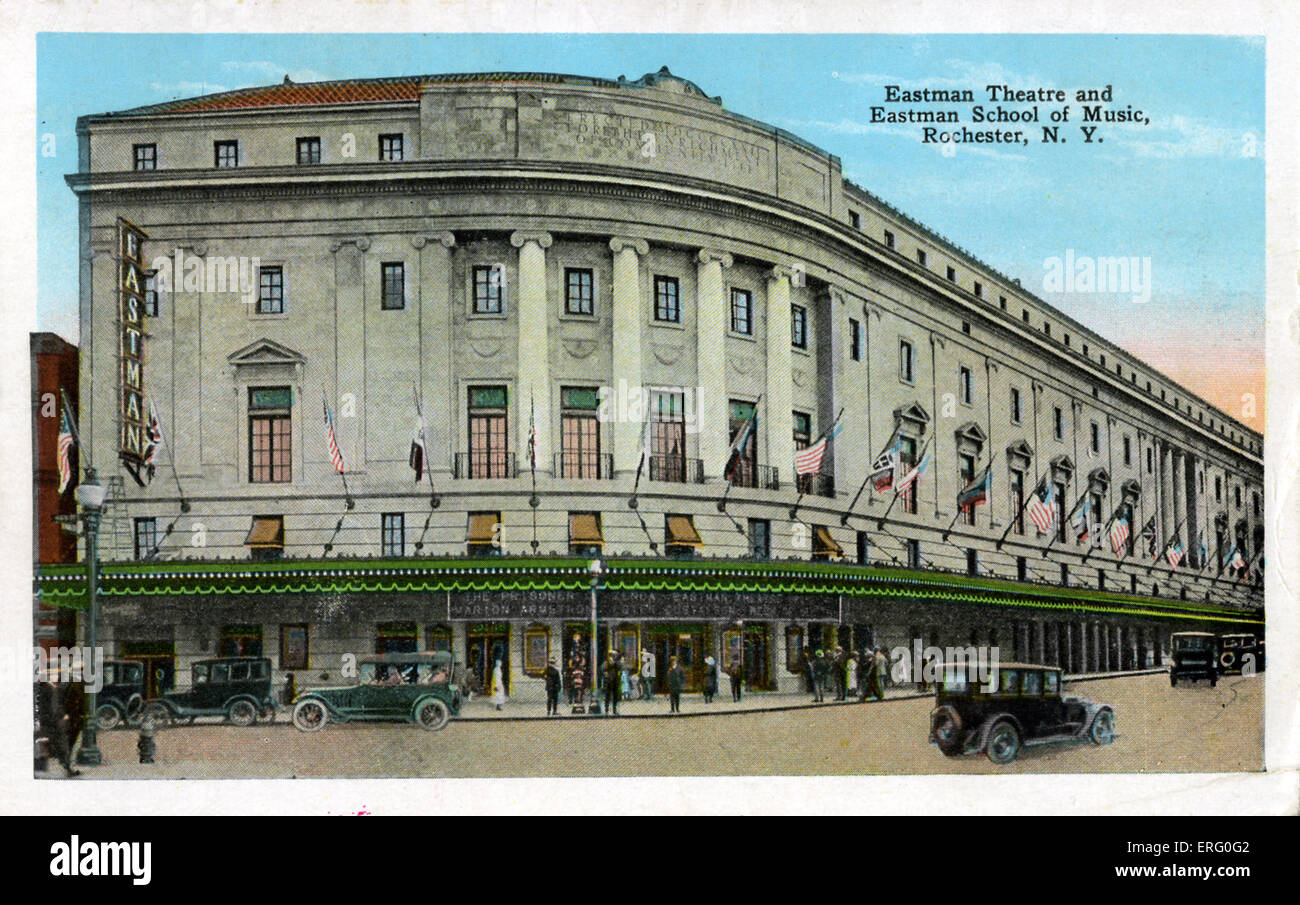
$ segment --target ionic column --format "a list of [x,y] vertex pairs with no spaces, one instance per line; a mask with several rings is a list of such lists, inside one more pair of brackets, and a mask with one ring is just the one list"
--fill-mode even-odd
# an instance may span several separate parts
[[1102,643],[1101,652],[1102,656],[1100,666],[1100,670],[1104,672],[1111,670],[1111,648],[1112,646],[1110,626],[1102,624],[1100,628]]
[[1044,623],[1040,621],[1034,624],[1034,639],[1033,662],[1040,663],[1044,663],[1046,656],[1046,628]]
[[[1172,532],[1186,527],[1186,496],[1185,489],[1184,456],[1181,451],[1172,451],[1172,495],[1173,521],[1171,525],[1169,538],[1173,538]],[[1184,535],[1184,543],[1185,549],[1189,546]]]
[[612,368],[616,406],[612,425],[613,433],[614,469],[616,473],[632,473],[638,468],[641,452],[641,418],[648,417],[647,400],[643,399],[642,323],[644,306],[640,282],[640,258],[648,254],[648,243],[642,239],[613,237],[608,244],[613,253],[612,314],[613,347]]
[[1160,544],[1167,544],[1170,536],[1175,526],[1172,487],[1172,471],[1171,450],[1168,444],[1162,441],[1159,446],[1160,464],[1159,478],[1160,484]]
[[452,274],[451,259],[455,238],[452,232],[439,232],[428,235],[416,235],[410,241],[417,252],[417,267],[420,343],[419,383],[428,459],[428,470],[432,473],[448,473],[451,467],[451,450],[462,448],[457,435],[456,414],[459,410],[453,372],[455,355],[452,343]]
[[725,359],[726,317],[727,310],[722,271],[734,261],[729,253],[705,249],[697,254],[697,303],[696,310],[697,384],[698,454],[702,461],[706,480],[721,477],[724,472],[729,441]]
[[[329,404],[334,411],[336,436],[348,470],[364,469],[366,442],[366,391],[364,367],[365,356],[354,352],[365,348],[365,254],[371,245],[370,238],[364,237],[334,240],[331,244],[335,266],[335,334],[337,338],[334,387],[324,387],[326,393],[334,392]],[[303,451],[304,462],[318,463],[329,461],[324,445],[310,444]],[[345,393],[351,395],[355,404],[346,410],[338,402]],[[307,466],[314,474],[319,471],[313,466]]]
[[1079,654],[1078,660],[1080,673],[1085,673],[1089,671],[1089,663],[1088,658],[1090,649],[1088,641],[1088,626],[1086,622],[1082,622],[1077,625],[1076,635]]
[[530,412],[534,413],[536,432],[535,447],[538,471],[552,472],[552,464],[549,404],[550,396],[549,311],[547,301],[546,261],[545,250],[552,245],[552,235],[546,232],[516,231],[510,238],[511,244],[519,249],[518,332],[516,399],[519,426],[518,435],[519,466],[521,473],[525,470],[529,435]]
[[791,272],[788,268],[778,266],[771,269],[767,276],[766,348],[766,375],[764,409],[760,414],[760,424],[766,418],[766,455],[768,464],[776,469],[782,483],[793,478],[792,354],[790,338]]

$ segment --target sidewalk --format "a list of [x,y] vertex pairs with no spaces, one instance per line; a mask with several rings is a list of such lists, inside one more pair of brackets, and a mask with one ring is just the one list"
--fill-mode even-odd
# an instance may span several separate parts
[[[836,701],[833,692],[825,694],[823,703],[815,703],[810,692],[744,692],[741,702],[732,702],[728,686],[707,705],[699,692],[683,694],[680,714],[670,714],[668,695],[656,695],[653,701],[626,699],[619,702],[618,718],[647,718],[692,717],[759,712],[770,712],[879,703],[875,700],[863,702],[853,694],[844,701]],[[514,721],[546,719],[544,695],[510,697],[499,712],[495,709],[489,697],[476,696],[464,706],[458,719],[462,721]],[[1158,668],[1065,676],[1066,683],[1073,683],[1168,672],[1166,668]],[[933,686],[923,693],[914,682],[886,687],[885,701],[930,698],[934,696]],[[601,714],[572,714],[566,695],[561,694],[559,719],[599,719],[607,717],[603,711],[603,697],[596,699],[602,708]]]

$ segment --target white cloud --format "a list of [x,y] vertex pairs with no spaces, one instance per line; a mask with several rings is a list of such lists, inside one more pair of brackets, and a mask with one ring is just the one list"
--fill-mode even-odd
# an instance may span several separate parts
[[1134,138],[1123,143],[1137,156],[1160,159],[1215,157],[1262,157],[1264,149],[1262,132],[1250,130],[1243,131],[1212,124],[1200,119],[1179,114],[1169,116],[1152,118],[1150,126],[1140,127],[1139,135],[1154,135],[1159,137]]

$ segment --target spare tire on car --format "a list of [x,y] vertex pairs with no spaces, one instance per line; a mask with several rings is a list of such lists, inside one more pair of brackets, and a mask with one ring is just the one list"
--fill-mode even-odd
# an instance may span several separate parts
[[956,708],[950,705],[944,705],[933,710],[931,718],[931,732],[937,746],[944,755],[954,757],[961,754],[963,746],[963,726],[961,717]]

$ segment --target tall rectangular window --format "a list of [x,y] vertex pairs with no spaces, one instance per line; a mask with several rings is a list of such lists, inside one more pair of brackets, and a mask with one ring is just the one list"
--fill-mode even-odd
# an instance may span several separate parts
[[309,628],[307,624],[280,624],[280,656],[279,669],[286,670],[309,669]]
[[914,351],[912,343],[906,340],[900,339],[899,350],[899,375],[901,380],[909,384],[914,382]]
[[[731,480],[736,486],[747,487],[758,487],[757,462],[757,450],[758,440],[757,436],[750,436],[744,451],[735,465]],[[755,403],[730,400],[729,407],[729,428],[731,440],[734,446],[743,431],[747,430],[755,414]]]
[[321,163],[321,141],[319,137],[299,137],[296,141],[296,159],[298,165],[312,165]]
[[478,314],[502,314],[503,308],[504,267],[498,265],[475,265],[472,269],[473,291],[473,313]]
[[855,211],[850,211],[849,214],[850,223],[853,228],[858,229],[861,227],[861,217],[859,213]]
[[145,274],[144,297],[144,312],[146,316],[155,317],[159,316],[159,301],[156,280],[156,271],[147,271]]
[[745,290],[733,288],[731,292],[731,330],[736,333],[744,335],[753,335],[753,300],[752,293]]
[[920,540],[910,539],[905,541],[905,546],[907,563],[907,567],[914,570],[919,570],[922,566]]
[[282,268],[277,266],[259,267],[259,292],[256,312],[260,314],[281,314],[285,312],[284,297],[284,280]]
[[961,400],[963,404],[969,405],[973,405],[973,374],[969,367],[963,366],[959,368],[959,380],[960,384]]
[[896,236],[890,231],[886,230],[884,233],[884,243],[888,249],[895,249],[896,245]]
[[214,142],[214,167],[219,168],[234,168],[239,166],[238,142],[231,140]]
[[948,281],[956,283],[956,272],[954,268],[949,265],[946,269],[946,276]]
[[157,166],[157,150],[155,144],[135,144],[133,148],[133,168],[137,171],[148,171],[155,170]]
[[1100,450],[1100,429],[1098,423],[1094,421],[1090,423],[1090,448],[1093,454],[1099,454]]
[[292,480],[291,460],[292,390],[288,387],[249,388],[249,481],[253,483],[286,483]]
[[651,443],[650,480],[682,483],[686,481],[686,462],[684,406],[684,395],[680,393],[656,392],[651,396]]
[[870,542],[868,533],[865,531],[858,531],[856,535],[856,561],[858,565],[870,565]]
[[[902,436],[899,441],[900,446],[899,459],[899,473],[905,475],[917,464],[917,438]],[[899,494],[904,511],[911,514],[916,514],[918,510],[918,485],[921,478],[917,477],[908,487]]]
[[405,308],[405,273],[404,262],[386,262],[381,264],[381,309],[386,310],[400,310]]
[[134,559],[143,560],[151,556],[158,541],[157,532],[157,519],[152,517],[134,518]]
[[[1216,503],[1223,503],[1223,495],[1222,491],[1223,487],[1221,476],[1216,475],[1215,480],[1215,493]],[[1151,452],[1149,449],[1148,454],[1149,463],[1151,458]],[[1147,471],[1152,471],[1149,467]]]
[[404,513],[386,513],[381,516],[381,555],[388,557],[405,557]]
[[[976,461],[975,456],[963,453],[959,457],[959,482],[964,489],[975,479]],[[962,520],[965,524],[973,526],[976,522],[976,506],[966,506],[961,513]]]
[[379,161],[401,161],[404,157],[404,136],[400,134],[381,134],[379,138]]
[[1123,462],[1125,466],[1132,466],[1132,445],[1131,438],[1127,435],[1123,437]]
[[1064,434],[1064,427],[1063,410],[1059,407],[1054,407],[1053,418],[1053,432],[1055,440],[1063,440]]
[[1018,535],[1023,535],[1025,531],[1024,519],[1025,497],[1025,474],[1023,470],[1012,468],[1009,475],[1011,516],[1013,524],[1012,530]]
[[507,437],[507,390],[503,387],[470,387],[469,392],[469,457],[468,477],[473,478],[505,478],[510,476]]
[[675,277],[655,276],[654,280],[655,290],[655,303],[654,316],[657,321],[676,323],[680,322],[681,311],[679,282]]
[[849,350],[851,360],[860,362],[862,353],[862,327],[859,321],[851,318],[849,321]]
[[807,348],[808,339],[807,320],[807,309],[799,305],[791,305],[791,340],[794,347],[802,349]]
[[917,249],[916,254],[917,262],[924,267],[927,263],[927,254],[925,250],[921,249]]
[[760,561],[770,560],[771,554],[771,524],[769,520],[763,519],[749,519],[748,526],[748,533],[750,545],[750,554],[753,559]]
[[600,436],[598,415],[599,397],[598,390],[586,388],[561,388],[562,445],[560,475],[564,478],[589,479],[601,478]]
[[1015,424],[1020,424],[1022,420],[1021,393],[1019,389],[1011,387],[1010,394],[1011,422]]
[[1067,540],[1068,527],[1066,523],[1066,488],[1064,482],[1055,482],[1054,487],[1054,493],[1056,513],[1057,541],[1064,544]]
[[589,316],[594,314],[594,273],[591,269],[575,268],[565,268],[565,310],[567,314]]

